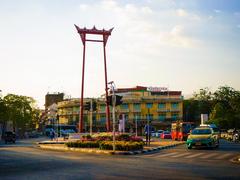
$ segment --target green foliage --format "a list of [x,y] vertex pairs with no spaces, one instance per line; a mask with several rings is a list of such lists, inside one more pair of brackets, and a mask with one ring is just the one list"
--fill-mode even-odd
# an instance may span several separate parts
[[217,124],[221,128],[240,128],[240,91],[238,91],[228,86],[220,86],[214,93],[210,92],[208,88],[202,89],[197,93],[194,93],[194,97],[192,99],[184,100],[184,120],[186,120],[195,121],[200,123],[200,114],[208,114],[209,116],[209,123],[213,123]]
[[121,141],[130,141],[130,135],[128,134],[120,134],[116,136],[116,140]]
[[[97,134],[93,134],[92,136],[88,134],[89,135],[85,135],[81,137],[81,140],[84,141],[111,141],[113,140],[113,136],[112,133],[95,133]],[[135,137],[135,135],[133,135],[126,133],[120,134],[116,133],[115,137],[116,141],[136,141],[140,142],[144,140],[143,139],[139,137]]]
[[3,124],[7,118],[6,114],[7,112],[7,108],[2,98],[0,96],[0,123],[2,123]]
[[92,135],[92,138],[100,141],[112,141],[113,137],[112,139],[112,133],[99,133]]
[[[138,150],[142,150],[143,148],[144,143],[143,142],[139,142],[125,141],[116,141],[115,144],[116,150],[123,151],[129,151]],[[112,150],[113,148],[113,142],[111,141],[104,141],[100,143],[100,149],[105,150]]]
[[0,112],[1,110],[0,117],[0,121],[4,124],[8,121],[12,121],[13,123],[13,127],[14,129],[18,128],[20,132],[20,134],[22,134],[27,130],[34,129],[36,125],[39,115],[40,111],[36,108],[34,99],[30,97],[12,94],[8,94],[2,99],[0,99]]
[[[67,148],[68,147],[81,148],[98,148],[102,150],[112,150],[113,148],[113,141],[77,141],[75,142],[70,142],[66,143]],[[117,141],[115,142],[116,148],[116,150],[123,151],[141,150],[143,149],[143,147],[144,143],[142,142],[123,141],[122,141]]]
[[67,142],[66,145],[67,147],[82,148],[99,148],[99,141],[77,141],[75,142]]

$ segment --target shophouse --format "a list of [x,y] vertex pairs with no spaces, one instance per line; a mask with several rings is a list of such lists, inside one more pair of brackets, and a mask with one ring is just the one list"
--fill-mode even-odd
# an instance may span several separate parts
[[[120,88],[115,91],[117,95],[123,96],[122,100],[123,102],[122,104],[116,107],[116,116],[117,124],[120,117],[125,117],[125,127],[126,131],[135,132],[136,122],[140,134],[144,126],[148,120],[156,129],[165,129],[169,128],[172,122],[178,120],[182,120],[183,114],[183,99],[181,91],[171,91],[167,88],[161,87],[148,87],[139,86],[132,88]],[[78,124],[79,118],[79,109],[80,104],[79,99],[70,99],[58,103],[58,108],[59,120],[61,124]],[[93,131],[104,131],[106,122],[106,110],[105,98],[96,98],[92,99],[97,103],[97,110],[93,114]],[[84,111],[84,129],[88,132],[90,123],[89,116],[89,111]],[[84,103],[90,102],[91,100],[90,98],[85,98]],[[110,109],[112,113],[112,108],[110,108]]]

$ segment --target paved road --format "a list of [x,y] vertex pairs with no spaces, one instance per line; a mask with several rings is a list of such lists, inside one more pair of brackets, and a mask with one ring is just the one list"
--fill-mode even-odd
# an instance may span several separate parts
[[204,149],[198,150],[188,150],[183,146],[178,146],[175,148],[159,151],[158,153],[142,155],[128,156],[115,156],[90,154],[67,152],[42,150],[33,146],[33,142],[19,142],[15,145],[0,145],[0,179],[84,179],[142,179],[146,180],[151,179],[240,179],[240,165],[228,161],[234,156],[239,155],[240,149],[240,144],[233,144],[225,141],[221,141],[221,146],[219,150],[208,150]]
[[199,149],[192,149],[190,150],[185,147],[185,145],[178,146],[174,148],[166,150],[164,150],[160,153],[157,153],[145,155],[145,157],[150,157],[162,159],[165,158],[169,159],[170,158],[174,158],[181,159],[184,161],[190,160],[192,159],[200,161],[204,161],[225,160],[229,161],[230,160],[239,155],[240,155],[240,144],[235,144],[237,143],[230,142],[223,140],[221,140],[220,144],[221,142],[220,148],[216,149],[210,149],[203,148]]

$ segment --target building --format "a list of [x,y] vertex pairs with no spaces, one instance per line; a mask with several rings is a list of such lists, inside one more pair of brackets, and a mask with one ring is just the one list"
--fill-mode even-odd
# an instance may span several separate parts
[[47,110],[49,106],[50,106],[55,103],[57,103],[63,101],[64,97],[64,93],[59,93],[59,92],[57,93],[51,93],[51,94],[49,93],[45,95],[45,110]]
[[[119,116],[120,118],[123,114],[125,118],[125,125],[126,131],[135,131],[136,123],[137,122],[138,129],[141,134],[144,125],[147,123],[148,119],[156,129],[165,129],[170,127],[171,122],[178,120],[182,120],[183,114],[183,99],[181,91],[170,91],[166,88],[158,87],[148,87],[138,86],[133,88],[119,88],[114,92],[118,95],[123,96],[122,100],[123,102],[121,105],[116,107],[116,118],[118,124]],[[59,120],[60,124],[73,124],[77,125],[79,120],[79,113],[80,99],[72,99],[64,101],[58,103],[58,110]],[[106,122],[106,106],[104,98],[97,98],[93,99],[97,104],[97,111],[93,113],[93,131],[104,131]],[[89,112],[84,110],[84,129],[88,131],[89,129]],[[91,98],[85,98],[84,103],[91,101]],[[111,113],[113,108],[110,108]]]

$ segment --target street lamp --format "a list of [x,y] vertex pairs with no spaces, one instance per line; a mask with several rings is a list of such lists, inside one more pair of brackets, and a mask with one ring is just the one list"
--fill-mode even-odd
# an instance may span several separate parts
[[138,136],[137,127],[138,123],[137,125],[137,120],[138,116],[136,115],[135,121],[135,125],[136,133],[135,131],[136,135],[135,134],[136,138]]
[[115,89],[115,85],[113,81],[112,81],[107,84],[109,84],[112,91],[112,109],[113,123],[113,151],[114,153],[116,148],[115,145],[116,147],[115,142],[115,120],[116,122],[115,117],[115,108],[116,102]]
[[150,124],[149,126],[150,117],[149,112],[149,107],[148,109],[148,113],[147,124],[148,130],[147,128],[148,134],[147,133],[148,137],[148,144],[150,147],[150,126],[149,128]]

